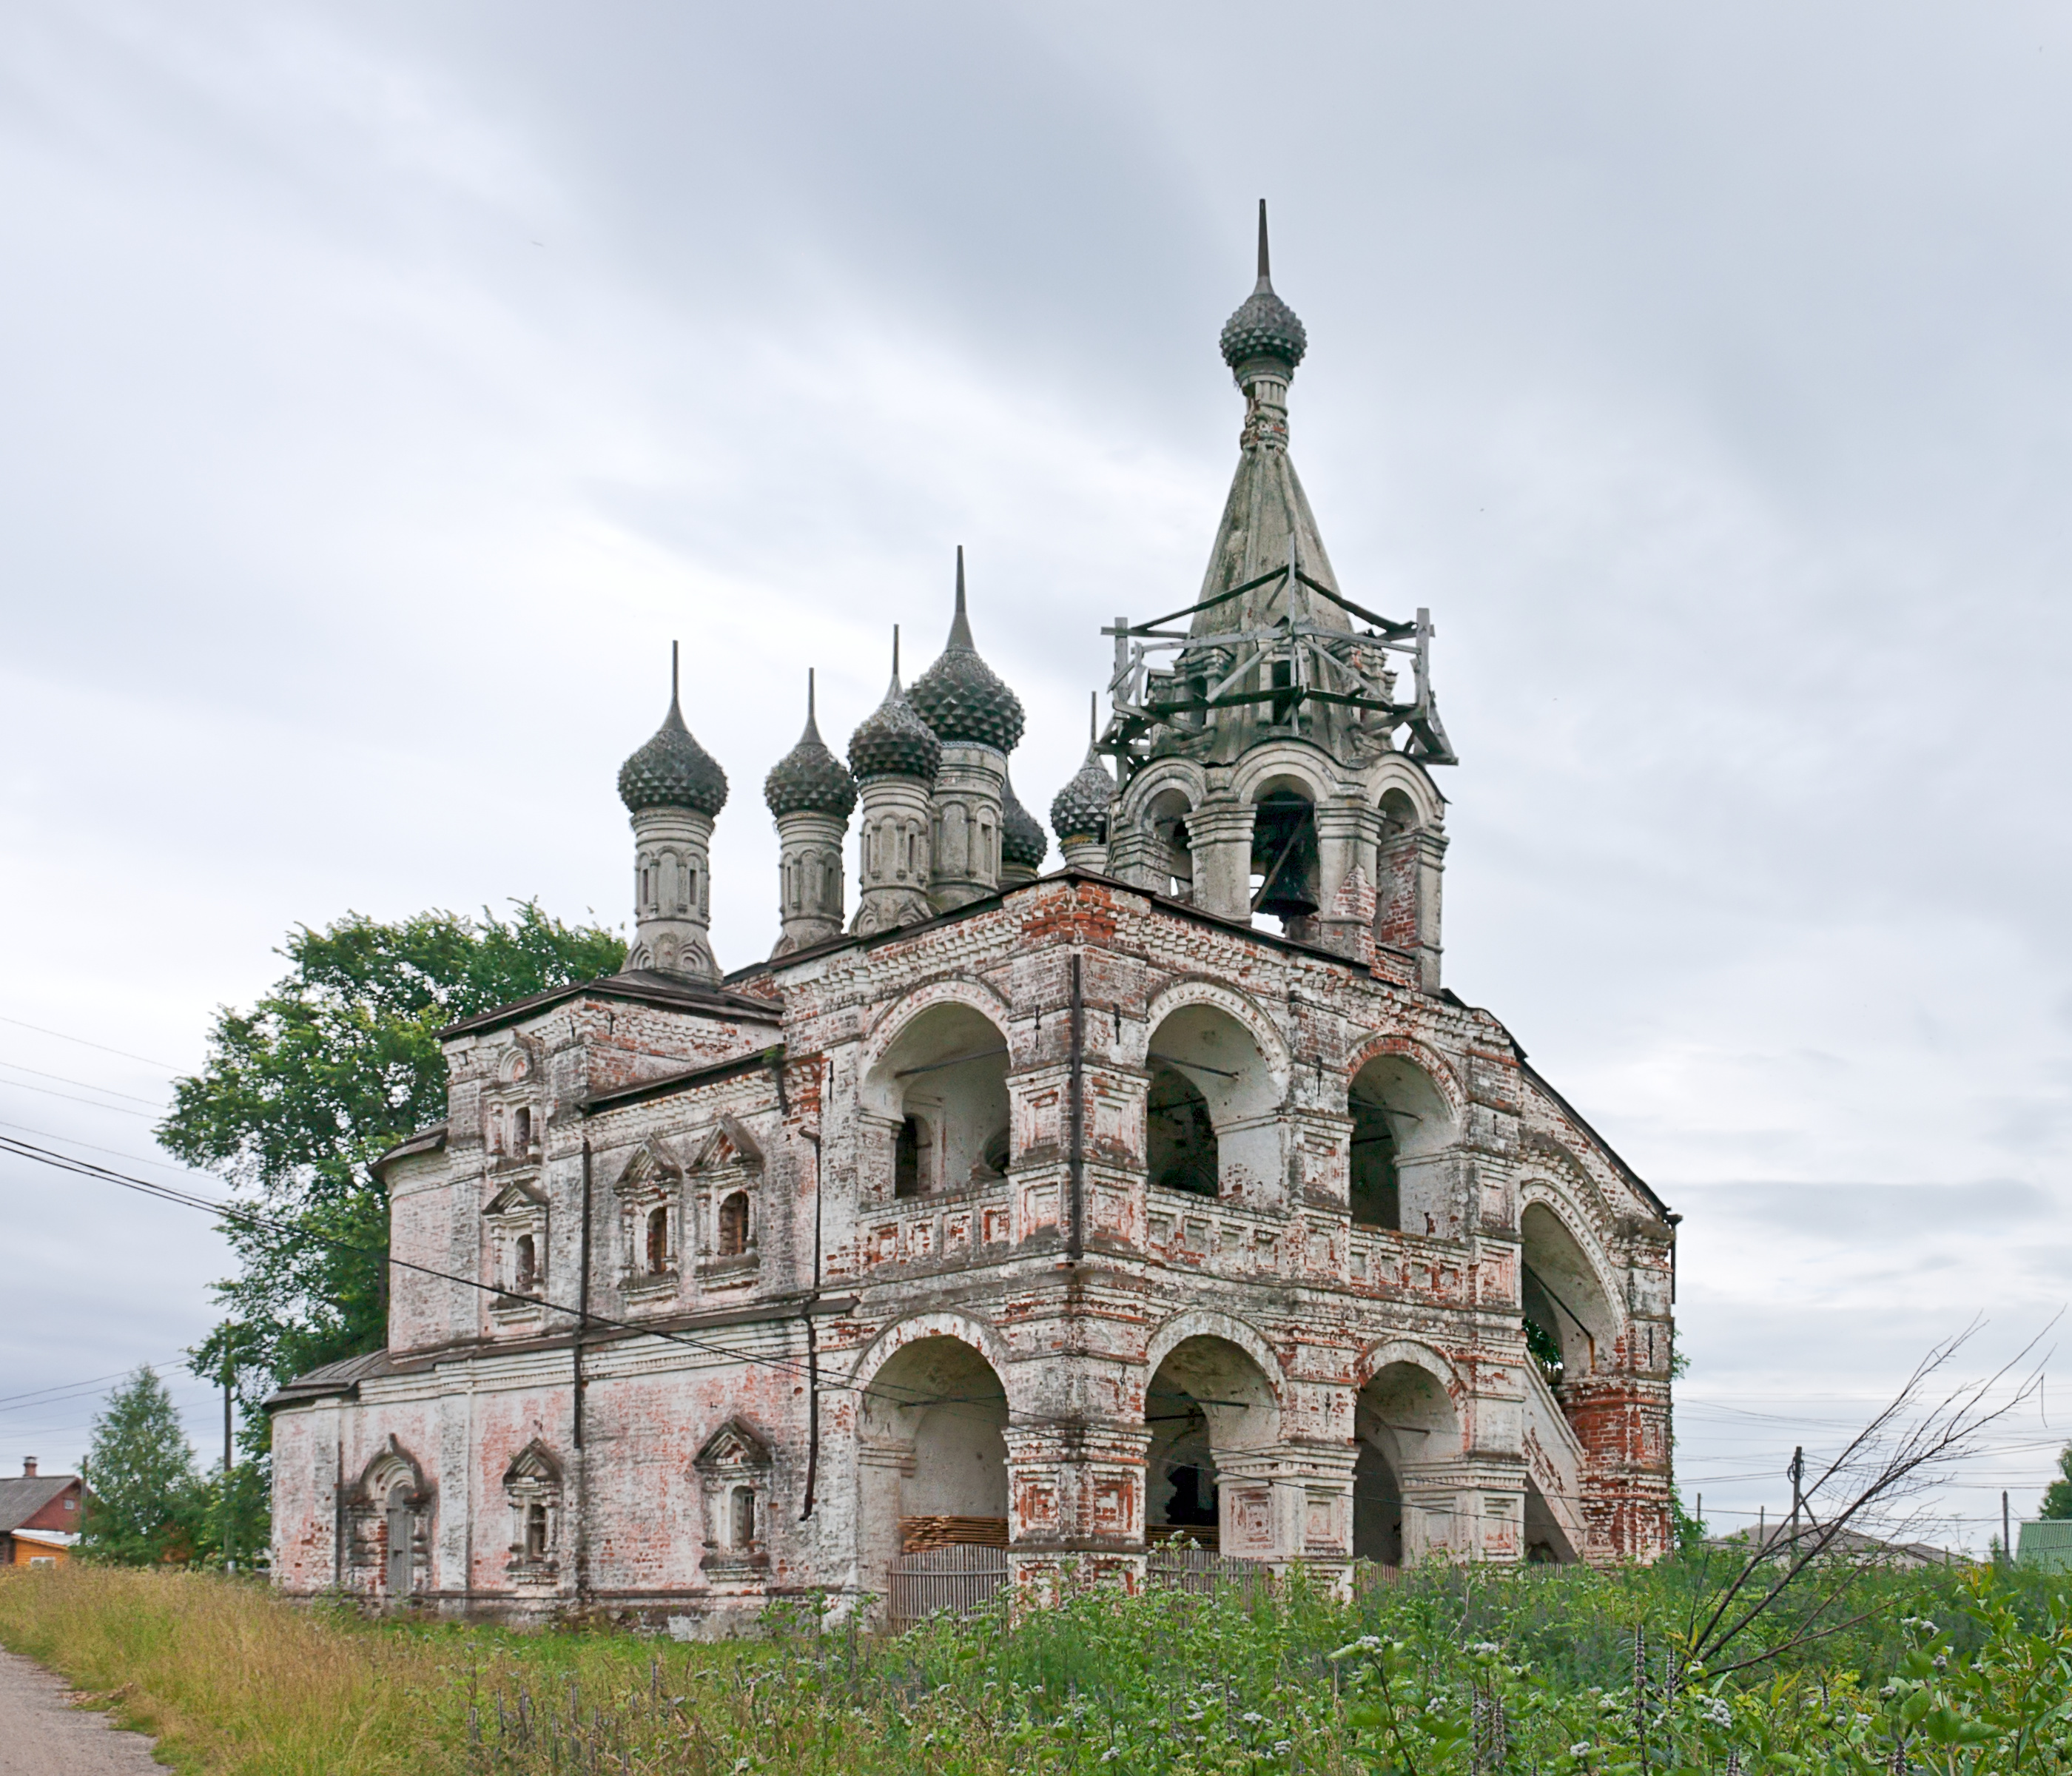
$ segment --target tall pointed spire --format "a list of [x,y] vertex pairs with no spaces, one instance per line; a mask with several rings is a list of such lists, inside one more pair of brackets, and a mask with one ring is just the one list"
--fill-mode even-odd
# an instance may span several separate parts
[[774,817],[805,811],[845,819],[856,804],[856,788],[850,774],[827,748],[817,729],[814,674],[809,668],[808,708],[805,726],[797,745],[769,773],[765,783],[765,801]]
[[962,545],[956,547],[954,615],[947,646],[976,652],[968,616],[964,550]]
[[1257,284],[1255,289],[1259,291],[1271,291],[1269,245],[1266,199],[1262,197],[1259,204],[1257,250]]
[[931,782],[939,766],[940,746],[934,732],[916,712],[901,686],[899,665],[899,627],[895,623],[893,631],[892,671],[887,691],[880,707],[853,732],[849,746],[850,769],[857,782],[873,777],[910,777]]

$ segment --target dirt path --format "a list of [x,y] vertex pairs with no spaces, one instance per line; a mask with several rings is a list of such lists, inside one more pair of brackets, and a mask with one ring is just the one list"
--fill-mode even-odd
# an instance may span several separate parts
[[0,1651],[0,1776],[164,1776],[163,1768],[154,1761],[146,1737],[112,1728],[105,1713],[70,1708],[64,1700],[68,1692],[65,1682],[27,1659]]

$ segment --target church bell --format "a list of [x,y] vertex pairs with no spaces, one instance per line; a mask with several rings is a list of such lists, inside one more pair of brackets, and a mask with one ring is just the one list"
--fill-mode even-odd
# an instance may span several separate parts
[[1283,919],[1303,917],[1317,912],[1319,862],[1313,808],[1308,800],[1283,791],[1263,798],[1256,805],[1250,870],[1263,879],[1254,911]]

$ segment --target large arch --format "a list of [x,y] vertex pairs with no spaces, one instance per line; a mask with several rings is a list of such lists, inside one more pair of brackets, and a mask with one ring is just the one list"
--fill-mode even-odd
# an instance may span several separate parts
[[860,1095],[867,1128],[874,1124],[878,1141],[890,1149],[880,1169],[885,1194],[895,1197],[932,1195],[1005,1174],[1012,1155],[1011,1120],[1006,1079],[1009,1057],[1003,1010],[993,996],[945,982],[931,989],[896,1023],[882,1020],[872,1038]]
[[1280,1437],[1281,1416],[1272,1355],[1256,1332],[1223,1315],[1182,1315],[1153,1340],[1143,1405],[1150,1440],[1146,1453],[1145,1533],[1153,1543],[1185,1536],[1211,1547],[1230,1545],[1231,1500],[1220,1484],[1226,1465],[1231,1460],[1272,1447]]
[[930,1519],[960,1519],[966,1537],[989,1523],[1003,1547],[1008,1540],[1009,1494],[1005,1432],[1010,1415],[1004,1374],[1005,1350],[996,1335],[960,1314],[920,1316],[882,1334],[858,1367],[857,1548],[859,1584],[881,1596],[888,1588],[894,1559]]
[[1625,1324],[1616,1292],[1593,1242],[1577,1234],[1552,1190],[1536,1182],[1520,1190],[1521,1302],[1530,1347],[1557,1397],[1562,1382],[1611,1367]]
[[1462,1389],[1450,1365],[1436,1352],[1414,1341],[1392,1339],[1365,1352],[1355,1372],[1360,1384],[1355,1400],[1354,1555],[1388,1567],[1414,1564],[1429,1552],[1450,1545],[1453,1496],[1447,1468],[1461,1452],[1464,1420],[1459,1405]]
[[1238,1198],[1269,1199],[1283,1182],[1279,1111],[1289,1084],[1285,1045],[1268,1020],[1243,995],[1206,981],[1182,983],[1161,994],[1147,1010],[1145,1066],[1149,1074],[1145,1147],[1149,1181],[1156,1187]]
[[1352,1121],[1348,1204],[1354,1223],[1428,1235],[1456,1235],[1460,1211],[1452,1157],[1458,1143],[1462,1113],[1452,1073],[1428,1049],[1400,1038],[1382,1037],[1356,1053],[1348,1087],[1348,1108]]

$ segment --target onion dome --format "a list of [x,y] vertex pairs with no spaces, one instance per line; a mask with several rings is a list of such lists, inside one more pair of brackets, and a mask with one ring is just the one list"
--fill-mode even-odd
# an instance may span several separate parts
[[1247,360],[1270,360],[1284,364],[1290,372],[1300,364],[1306,349],[1306,331],[1297,314],[1274,293],[1270,281],[1265,203],[1262,199],[1260,209],[1257,282],[1254,291],[1227,321],[1219,336],[1222,356],[1234,372]]
[[1040,823],[1019,803],[1009,777],[1003,781],[1001,844],[1002,864],[1039,870],[1047,853],[1050,841]]
[[672,643],[672,701],[665,719],[653,737],[627,760],[619,773],[618,788],[622,802],[632,813],[659,808],[685,808],[715,818],[726,803],[729,786],[723,770],[689,733],[683,720],[677,690],[675,648]]
[[1104,843],[1108,835],[1108,816],[1114,783],[1092,746],[1081,768],[1053,800],[1050,812],[1052,828],[1062,842],[1088,838]]
[[942,741],[984,743],[1010,752],[1024,733],[1024,712],[1018,697],[985,664],[975,648],[967,615],[962,546],[958,547],[955,615],[944,653],[915,683],[911,695],[913,705]]
[[854,808],[857,795],[851,774],[825,746],[817,730],[812,673],[809,669],[808,715],[805,727],[798,744],[768,773],[764,787],[765,801],[775,818],[796,812],[813,812],[845,820]]
[[898,630],[894,628],[893,673],[888,691],[880,707],[852,734],[849,748],[850,770],[857,781],[874,777],[905,776],[933,782],[940,763],[940,744],[934,731],[915,712],[900,686],[898,666]]

